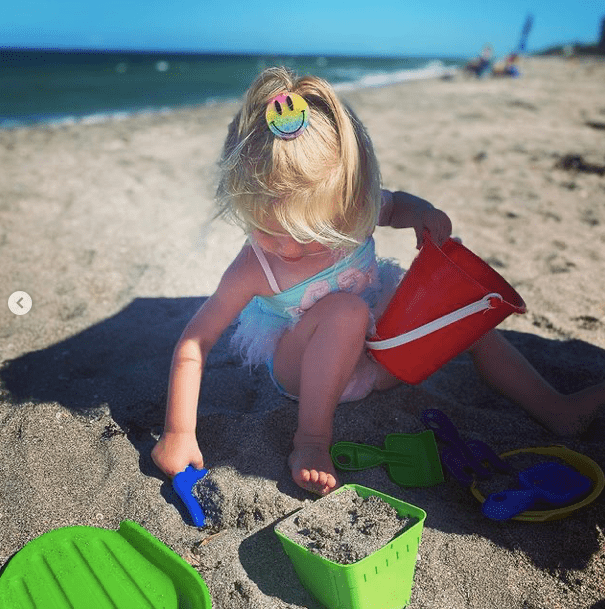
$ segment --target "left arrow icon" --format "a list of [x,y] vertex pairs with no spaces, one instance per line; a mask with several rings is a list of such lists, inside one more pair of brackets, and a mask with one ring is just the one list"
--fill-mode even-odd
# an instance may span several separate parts
[[13,314],[18,315],[24,315],[30,311],[32,307],[32,301],[31,297],[28,293],[21,291],[17,291],[10,295],[8,302],[8,307]]

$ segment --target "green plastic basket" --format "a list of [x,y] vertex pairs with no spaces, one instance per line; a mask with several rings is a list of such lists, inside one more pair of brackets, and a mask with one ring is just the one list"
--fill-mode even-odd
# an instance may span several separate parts
[[[275,532],[292,563],[302,584],[317,600],[329,609],[401,609],[409,603],[413,584],[417,555],[426,513],[421,509],[390,496],[357,484],[347,484],[333,493],[339,493],[352,488],[362,498],[374,495],[381,498],[395,508],[400,516],[418,518],[418,522],[395,538],[391,542],[365,558],[355,563],[345,565],[336,563],[311,552],[287,537],[275,528]],[[298,514],[299,510],[288,518],[293,518]]]
[[194,568],[137,523],[125,520],[118,531],[82,526],[66,527],[50,531],[31,541],[10,560],[0,578],[0,608],[5,609],[212,609],[212,602],[206,585]]

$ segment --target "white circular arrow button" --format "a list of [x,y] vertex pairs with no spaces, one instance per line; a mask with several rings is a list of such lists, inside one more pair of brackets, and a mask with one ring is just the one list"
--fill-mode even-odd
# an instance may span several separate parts
[[31,296],[27,293],[23,291],[16,291],[10,295],[8,302],[8,306],[11,312],[17,315],[25,315],[31,310],[32,306],[32,301]]

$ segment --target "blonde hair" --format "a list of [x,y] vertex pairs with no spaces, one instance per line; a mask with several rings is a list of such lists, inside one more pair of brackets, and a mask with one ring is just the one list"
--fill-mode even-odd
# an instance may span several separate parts
[[[233,220],[248,232],[256,228],[268,232],[267,223],[275,219],[293,238],[302,243],[316,241],[333,248],[352,248],[363,242],[374,231],[380,207],[380,172],[371,141],[365,129],[352,110],[339,101],[331,85],[323,79],[311,76],[298,78],[287,68],[269,68],[261,73],[249,88],[242,108],[230,125],[219,164],[220,180],[217,191],[218,215]],[[309,107],[309,125],[297,138],[284,141],[272,134],[264,118],[267,105],[274,96],[285,92],[296,93],[304,98]]]

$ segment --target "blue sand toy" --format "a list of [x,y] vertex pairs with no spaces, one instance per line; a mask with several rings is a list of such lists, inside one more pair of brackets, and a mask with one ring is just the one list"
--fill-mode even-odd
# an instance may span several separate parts
[[173,479],[173,487],[187,508],[191,516],[194,523],[197,527],[201,527],[205,526],[206,517],[198,501],[192,494],[192,490],[196,483],[205,477],[208,472],[205,468],[199,470],[189,465],[184,471],[177,474]]
[[489,479],[492,475],[492,471],[486,466],[490,466],[493,470],[502,473],[512,473],[512,468],[503,460],[485,443],[479,440],[464,441],[460,436],[458,430],[449,418],[441,411],[437,409],[428,409],[422,412],[421,418],[426,427],[434,432],[435,436],[447,445],[441,452],[441,460],[443,465],[454,478],[463,486],[469,486],[476,477],[480,479]]
[[485,516],[495,520],[507,520],[528,509],[537,501],[544,501],[553,506],[562,506],[575,501],[590,491],[593,485],[592,480],[571,467],[549,460],[519,472],[519,482],[521,489],[504,491],[492,494],[483,502],[482,511]]

